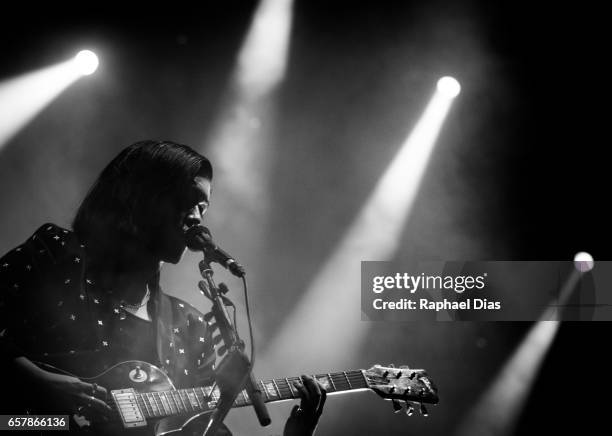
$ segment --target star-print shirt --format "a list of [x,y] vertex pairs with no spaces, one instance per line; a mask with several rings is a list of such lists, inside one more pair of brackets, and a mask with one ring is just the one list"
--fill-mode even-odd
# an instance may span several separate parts
[[127,360],[144,360],[159,367],[167,373],[176,387],[198,386],[201,376],[210,372],[215,360],[211,331],[202,313],[184,301],[158,291],[151,302],[153,322],[143,320],[125,312],[111,294],[96,287],[95,281],[88,277],[86,247],[79,242],[74,233],[53,224],[45,224],[23,243],[0,259],[0,351],[3,360],[23,356],[33,361],[44,362],[82,377],[97,375],[114,364]]

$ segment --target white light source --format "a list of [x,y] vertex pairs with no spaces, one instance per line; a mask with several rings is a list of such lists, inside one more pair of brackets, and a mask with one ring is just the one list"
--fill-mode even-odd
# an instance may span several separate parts
[[96,54],[89,50],[82,50],[76,55],[74,60],[77,68],[79,72],[83,75],[89,75],[93,73],[97,68],[99,64],[98,58]]
[[574,260],[574,264],[577,270],[581,272],[587,272],[591,270],[594,266],[594,262],[593,258],[589,253],[585,252],[580,252],[575,255]]
[[458,81],[452,77],[446,76],[439,79],[437,83],[437,90],[443,95],[449,98],[454,98],[460,93],[461,87]]

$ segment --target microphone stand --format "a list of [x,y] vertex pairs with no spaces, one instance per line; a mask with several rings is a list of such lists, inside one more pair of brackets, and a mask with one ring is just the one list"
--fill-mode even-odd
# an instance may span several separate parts
[[251,370],[251,363],[244,352],[245,344],[238,336],[229,316],[224,303],[225,297],[213,280],[213,271],[205,254],[203,259],[199,264],[200,273],[207,283],[200,282],[199,287],[212,302],[212,312],[227,350],[227,354],[220,363],[217,369],[215,378],[220,392],[220,398],[205,431],[203,436],[214,436],[221,425],[227,414],[232,407],[237,396],[244,386],[252,403],[261,426],[267,426],[271,421],[260,391],[255,382]]

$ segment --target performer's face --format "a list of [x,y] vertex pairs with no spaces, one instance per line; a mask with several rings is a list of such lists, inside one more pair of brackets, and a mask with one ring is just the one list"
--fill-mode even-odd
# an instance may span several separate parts
[[176,198],[168,199],[167,203],[159,206],[165,210],[160,210],[160,228],[158,252],[161,261],[171,263],[178,263],[186,250],[186,246],[184,238],[184,233],[189,227],[200,224],[203,216],[209,206],[211,191],[211,181],[205,178],[197,176],[191,186],[183,192],[178,193]]

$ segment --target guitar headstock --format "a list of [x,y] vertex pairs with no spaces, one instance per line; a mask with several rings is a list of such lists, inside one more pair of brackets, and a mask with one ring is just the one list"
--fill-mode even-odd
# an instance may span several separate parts
[[411,415],[414,409],[409,403],[414,403],[418,404],[423,415],[427,416],[427,412],[422,403],[433,404],[437,404],[439,401],[437,389],[427,374],[425,370],[419,369],[411,369],[407,366],[402,366],[395,368],[392,364],[386,367],[377,364],[364,372],[369,388],[385,399],[392,400],[394,409],[398,413],[402,408],[400,401],[405,401],[407,409],[406,414]]

